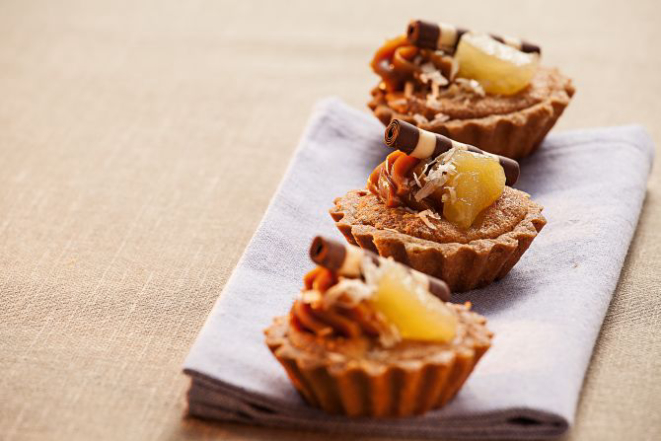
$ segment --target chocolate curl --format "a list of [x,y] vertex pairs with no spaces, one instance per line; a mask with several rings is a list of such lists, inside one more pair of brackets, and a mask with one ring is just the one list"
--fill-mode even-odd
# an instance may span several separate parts
[[446,48],[455,49],[462,35],[468,31],[463,28],[458,28],[452,25],[440,23],[439,24],[420,20],[415,20],[410,22],[407,31],[407,39],[414,45],[421,48],[434,50]]
[[[351,245],[345,244],[319,236],[316,236],[313,240],[310,250],[310,256],[312,261],[319,265],[337,273],[338,275],[352,277],[359,277],[362,272],[362,262],[364,257],[370,258],[375,265],[379,266],[382,258],[373,252]],[[451,296],[448,285],[443,281],[406,267],[407,270],[422,276],[428,280],[429,284],[427,288],[434,295],[444,301],[449,301]]]
[[[407,37],[411,44],[421,48],[434,50],[448,48],[455,50],[462,35],[469,31],[465,29],[453,26],[449,24],[428,22],[420,20],[414,20],[409,23],[407,31]],[[491,34],[491,37],[500,42],[526,53],[541,53],[541,48],[537,45],[511,37],[503,37]]]
[[[424,130],[412,124],[402,120],[397,119],[393,119],[385,131],[385,145],[401,151],[408,155],[421,159],[434,158],[448,151],[454,147],[465,147],[469,151],[479,154],[486,154],[484,151],[476,147],[458,142],[439,134]],[[497,155],[491,155],[497,158],[505,173],[506,179],[506,184],[510,186],[514,185],[519,178],[520,170],[518,162],[509,158]]]

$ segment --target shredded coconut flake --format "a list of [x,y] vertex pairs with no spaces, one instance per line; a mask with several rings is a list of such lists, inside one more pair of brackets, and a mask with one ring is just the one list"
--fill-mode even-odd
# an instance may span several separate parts
[[429,123],[428,119],[424,116],[419,114],[415,114],[414,113],[413,118],[418,125],[428,124]]
[[419,178],[415,172],[412,173],[415,183],[416,181],[416,185],[420,188],[422,187],[421,180],[420,182]]
[[413,94],[414,88],[414,83],[411,81],[407,81],[405,84],[404,90],[404,94],[406,98],[410,98]]
[[457,58],[456,57],[452,59],[452,64],[450,76],[450,81],[454,81],[459,70],[459,63]]
[[437,113],[432,121],[432,123],[442,123],[447,121],[451,118],[446,114],[442,113],[439,113],[441,112]]
[[340,363],[344,362],[346,358],[343,354],[335,352],[329,351],[327,354],[328,358],[332,361],[336,363]]
[[404,98],[397,98],[399,99],[394,99],[388,102],[388,105],[392,107],[399,107],[406,106],[408,103],[406,99]]
[[444,77],[439,69],[432,63],[426,63],[421,66],[422,73],[420,75],[421,80],[425,83],[429,82],[429,81],[438,83],[442,86],[448,84],[448,80]]
[[429,228],[433,230],[436,230],[436,228],[427,217],[429,215],[433,213],[430,209],[420,212],[417,214],[423,222]]
[[432,194],[435,190],[442,188],[446,183],[451,175],[455,173],[456,169],[452,161],[454,155],[457,150],[462,150],[468,148],[463,145],[451,149],[444,154],[439,156],[433,160],[426,163],[421,176],[414,176],[417,182],[423,182],[419,179],[423,177],[425,183],[414,195],[415,201],[420,201]]
[[442,108],[441,104],[437,99],[433,98],[431,94],[428,94],[426,99],[425,106],[435,111],[439,112]]
[[305,290],[307,291],[302,291],[301,296],[302,301],[309,304],[313,303],[317,303],[321,301],[322,297],[320,292],[316,290]]
[[477,81],[473,79],[458,78],[454,81],[460,88],[466,91],[471,92],[483,98],[486,94],[481,84]]
[[447,192],[444,193],[442,197],[442,202],[444,203],[448,201],[448,199],[451,203],[455,203],[457,199],[455,187],[448,187],[446,188]]
[[455,171],[455,166],[450,162],[451,156],[447,160],[436,162],[428,168],[428,171],[426,171],[425,184],[420,190],[415,193],[414,197],[418,202],[427,197],[437,189],[442,187],[447,182],[449,174]]
[[439,84],[434,82],[433,84],[432,82],[431,88],[432,92],[431,93],[431,98],[428,94],[428,101],[430,98],[432,99],[436,102],[440,92],[440,86]]
[[324,293],[323,302],[326,307],[335,304],[347,307],[353,307],[362,301],[371,297],[376,289],[376,285],[372,285],[364,282],[360,279],[342,278],[339,282],[330,288]]

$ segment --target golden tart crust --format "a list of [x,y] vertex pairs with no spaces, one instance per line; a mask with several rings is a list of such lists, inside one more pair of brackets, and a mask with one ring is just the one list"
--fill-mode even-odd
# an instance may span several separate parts
[[265,332],[267,345],[286,371],[293,384],[307,402],[330,413],[352,416],[387,417],[401,417],[419,414],[442,406],[455,396],[481,357],[490,347],[492,334],[485,326],[485,318],[472,312],[464,305],[451,304],[459,319],[456,338],[450,343],[440,344],[404,341],[391,348],[383,348],[365,338],[348,339],[319,337],[292,327],[288,317],[278,317]]
[[[473,145],[492,153],[518,159],[529,155],[536,149],[564,111],[575,91],[572,81],[556,69],[540,67],[528,88],[512,96],[487,95],[482,97],[471,92],[446,91],[440,94],[438,108],[427,107],[425,97],[415,96],[409,99],[393,99],[377,86],[372,92],[373,98],[369,106],[380,121],[387,126],[393,118],[402,119],[418,126],[423,129],[439,133],[458,141]],[[447,116],[442,119],[434,119],[435,115],[440,113]],[[416,114],[424,116],[428,121],[413,118]]]
[[430,219],[436,229],[430,229],[419,215],[402,208],[387,208],[377,197],[366,190],[354,190],[335,200],[335,207],[329,210],[338,228],[349,242],[387,257],[391,257],[417,270],[444,280],[454,292],[466,291],[484,286],[505,276],[517,262],[547,222],[541,213],[543,207],[532,201],[526,193],[506,186],[501,198],[483,212],[469,229],[463,230],[446,220]]

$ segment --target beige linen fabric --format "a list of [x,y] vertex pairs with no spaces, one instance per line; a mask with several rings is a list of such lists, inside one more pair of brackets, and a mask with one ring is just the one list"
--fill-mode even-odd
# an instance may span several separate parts
[[[408,17],[430,17],[475,28],[522,36],[542,45],[546,63],[559,66],[576,81],[578,92],[559,125],[559,129],[640,122],[649,129],[658,145],[661,141],[660,27],[661,7],[657,1],[455,2],[314,2],[126,1],[0,1],[0,436],[2,440],[293,439],[324,438],[317,434],[213,424],[182,419],[187,380],[179,370],[186,353],[261,217],[285,169],[314,101],[331,93],[362,109],[375,79],[366,64],[380,41],[402,30]],[[657,164],[635,238],[591,364],[571,440],[656,439],[661,435],[661,337],[659,318],[661,314],[661,182]]]

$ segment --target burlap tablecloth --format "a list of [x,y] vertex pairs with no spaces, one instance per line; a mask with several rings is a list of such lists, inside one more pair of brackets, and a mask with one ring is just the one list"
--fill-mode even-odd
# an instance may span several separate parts
[[[372,51],[383,39],[400,31],[409,17],[431,17],[472,27],[527,37],[543,46],[545,63],[561,66],[575,81],[579,91],[557,129],[640,122],[646,126],[661,145],[661,105],[660,5],[654,0],[635,2],[570,1],[542,2],[312,2],[126,1],[0,1],[0,433],[2,440],[305,439],[319,435],[182,420],[187,379],[180,372],[182,360],[256,226],[285,169],[314,101],[332,93],[361,108],[375,79],[366,66]],[[571,440],[658,439],[661,435],[661,336],[659,320],[661,313],[661,179],[656,171],[653,175],[640,224],[592,361]]]

